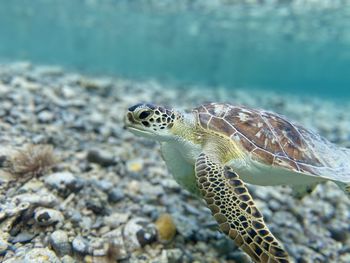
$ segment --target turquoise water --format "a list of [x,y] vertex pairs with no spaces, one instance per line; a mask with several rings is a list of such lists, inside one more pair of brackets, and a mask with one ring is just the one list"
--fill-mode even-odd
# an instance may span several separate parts
[[29,0],[0,1],[0,61],[27,60],[36,63],[61,65],[69,69],[98,74],[119,76],[137,79],[155,78],[160,81],[211,86],[224,86],[230,88],[262,88],[303,94],[308,93],[337,97],[350,97],[350,6],[340,1],[333,2],[339,4],[326,5],[296,6],[291,4],[269,5],[268,4],[211,6],[198,3],[194,1],[167,1],[135,1]]

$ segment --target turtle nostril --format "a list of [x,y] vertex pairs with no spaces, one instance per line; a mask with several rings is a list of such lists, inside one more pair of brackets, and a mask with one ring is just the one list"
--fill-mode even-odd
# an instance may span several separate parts
[[130,113],[127,113],[127,117],[130,122],[133,123],[136,121],[134,119],[132,113],[128,112]]

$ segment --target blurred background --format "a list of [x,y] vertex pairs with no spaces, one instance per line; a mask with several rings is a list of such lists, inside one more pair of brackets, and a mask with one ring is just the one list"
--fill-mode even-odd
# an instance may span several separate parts
[[59,0],[12,0],[0,2],[0,62],[24,60],[39,64],[53,64],[77,71],[92,74],[101,74],[140,80],[155,79],[161,82],[179,85],[201,85],[210,87],[243,88],[256,88],[338,98],[350,98],[350,13],[349,0],[294,0],[246,0],[238,1],[220,0],[210,1],[180,0],[176,1],[128,0]]

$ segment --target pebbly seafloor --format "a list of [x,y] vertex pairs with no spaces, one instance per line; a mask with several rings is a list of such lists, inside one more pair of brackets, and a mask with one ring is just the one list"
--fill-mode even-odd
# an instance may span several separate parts
[[[350,127],[350,103],[340,103],[308,97],[301,97],[257,91],[210,89],[191,87],[175,88],[162,85],[154,81],[138,82],[108,77],[93,77],[67,72],[57,67],[40,67],[25,63],[0,65],[0,262],[170,262],[250,262],[243,252],[237,249],[232,241],[219,232],[209,211],[201,201],[193,197],[175,183],[161,158],[158,143],[136,137],[123,129],[123,115],[129,106],[141,101],[163,104],[181,108],[191,108],[208,101],[223,101],[272,110],[283,114],[303,125],[315,130],[333,142],[349,147]],[[293,198],[289,187],[260,187],[248,185],[271,230],[281,241],[295,262],[350,262],[349,213],[350,201],[332,182],[318,186],[312,194],[301,200]],[[54,155],[57,160],[51,169],[42,169],[30,177],[22,167],[10,169],[8,165],[20,151],[32,158],[29,145],[52,145],[53,152],[47,149],[39,159]]]

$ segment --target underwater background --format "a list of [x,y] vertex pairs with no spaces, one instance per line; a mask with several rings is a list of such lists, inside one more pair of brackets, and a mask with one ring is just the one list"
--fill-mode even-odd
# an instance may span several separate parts
[[223,86],[229,88],[256,88],[301,94],[310,93],[314,95],[338,98],[350,97],[350,10],[349,1],[313,1],[279,1],[275,0],[263,1],[248,0],[244,1],[197,1],[181,0],[177,1],[77,0],[30,0],[13,0],[0,2],[0,61],[27,60],[35,63],[61,65],[68,68],[89,73],[119,76],[134,79],[146,79],[153,78],[166,83],[201,85],[210,87]]

